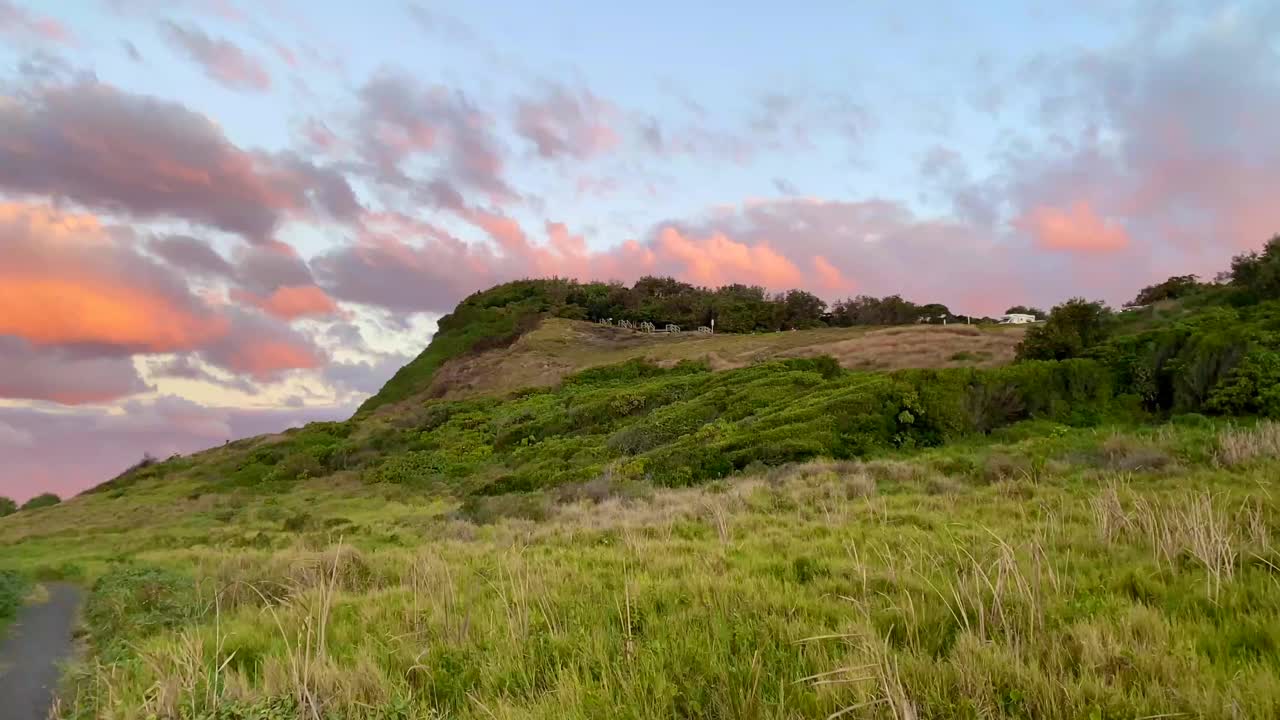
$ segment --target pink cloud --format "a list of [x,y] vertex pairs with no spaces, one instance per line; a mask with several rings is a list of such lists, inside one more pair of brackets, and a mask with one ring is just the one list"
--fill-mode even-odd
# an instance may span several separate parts
[[255,342],[239,345],[229,354],[222,358],[221,362],[230,370],[247,374],[260,382],[275,379],[282,371],[298,369],[313,369],[321,367],[324,363],[324,357],[313,350],[299,344],[286,341],[267,338],[262,338]]
[[278,287],[266,297],[256,295],[251,292],[237,289],[232,292],[233,299],[255,306],[276,317],[286,320],[292,320],[303,317],[325,317],[334,315],[339,311],[336,303],[322,290],[314,285]]
[[[1170,43],[1122,42],[1113,47],[1043,57],[1021,71],[1028,90],[1039,100],[1045,128],[1054,140],[1039,144],[1020,137],[995,180],[977,186],[1000,201],[1011,201],[1015,215],[1032,225],[1075,229],[1094,221],[1078,208],[1083,203],[1105,221],[1095,234],[1116,245],[1121,227],[1128,242],[1123,272],[1113,272],[1114,258],[1079,268],[1090,276],[1108,275],[1107,298],[1129,300],[1134,289],[1174,274],[1196,273],[1209,276],[1226,267],[1232,254],[1258,247],[1280,228],[1280,203],[1275,203],[1274,188],[1280,186],[1280,124],[1260,120],[1280,114],[1280,78],[1275,74],[1274,18],[1263,4],[1237,7],[1230,18],[1199,19]],[[1087,239],[1061,231],[1059,244],[1079,244]]]
[[316,149],[325,152],[331,152],[339,148],[340,142],[338,138],[323,121],[310,117],[304,124],[302,133],[306,141]]
[[1130,240],[1124,228],[1097,215],[1092,206],[1088,202],[1078,201],[1066,210],[1050,207],[1036,207],[1015,221],[1015,226],[1033,236],[1041,247],[1050,250],[1109,253],[1128,247]]
[[526,251],[528,243],[524,232],[518,223],[514,219],[490,212],[481,210],[470,210],[465,215],[466,219],[485,232],[507,252],[512,253],[522,253]]
[[[96,358],[119,359],[141,354],[196,352],[215,365],[262,380],[275,379],[285,370],[317,367],[325,360],[312,341],[270,317],[247,313],[233,306],[215,305],[193,293],[177,272],[134,250],[130,233],[104,225],[93,215],[64,213],[40,204],[0,203],[0,236],[5,248],[5,262],[0,264],[0,334],[34,349],[29,352],[45,353],[50,367],[79,368],[83,378],[103,377],[101,394],[79,389],[69,381],[65,391],[26,390],[22,397],[39,397],[61,402],[97,402],[133,387],[132,363],[89,362]],[[270,283],[280,277],[302,277],[306,285],[270,285],[272,293],[250,299],[268,313],[290,319],[305,315],[331,314],[336,307],[324,292],[309,284],[312,276],[304,263],[277,250],[254,248],[248,258],[266,256],[267,261],[242,262],[235,270],[247,282]],[[188,258],[195,242],[187,238],[177,246]],[[207,264],[218,256],[195,255],[196,261]],[[10,387],[10,396],[21,392]],[[18,373],[19,380],[31,373]]]
[[850,292],[854,289],[854,285],[851,281],[844,277],[841,271],[833,265],[823,255],[814,255],[813,260],[813,265],[818,287],[829,292]]
[[659,263],[675,267],[679,277],[708,286],[716,286],[737,282],[762,285],[771,288],[799,287],[805,278],[795,263],[764,242],[751,244],[736,241],[719,231],[701,238],[684,233],[673,227],[665,227],[660,229],[652,246]]
[[127,93],[93,81],[40,88],[0,104],[0,190],[67,198],[89,206],[142,219],[178,218],[238,233],[255,242],[266,242],[285,219],[318,214],[349,222],[362,211],[344,176],[288,153],[270,154],[244,151],[229,142],[214,122],[178,104]]
[[[366,163],[373,178],[381,183],[395,187],[420,186],[430,190],[430,199],[456,198],[457,188],[480,193],[489,202],[502,203],[515,199],[516,193],[506,182],[503,148],[493,131],[494,119],[473,104],[464,93],[439,86],[424,86],[406,75],[388,72],[377,75],[363,86],[359,93],[361,107],[353,133],[357,140],[358,151]],[[440,168],[434,183],[410,177],[406,167],[419,156],[431,156]],[[440,194],[445,185],[451,192]]]
[[199,356],[210,364],[239,375],[246,375],[259,382],[272,382],[280,379],[289,371],[321,368],[328,359],[311,339],[291,328],[284,322],[272,316],[248,312],[232,307],[224,309],[230,325],[225,335],[199,349]]
[[0,236],[6,241],[5,260],[0,266],[0,333],[20,337],[38,345],[96,345],[133,351],[162,352],[196,347],[226,332],[226,322],[202,306],[183,286],[158,266],[118,243],[93,215],[62,214],[42,205],[0,204]]
[[619,113],[613,105],[584,90],[575,92],[563,86],[555,85],[548,88],[545,97],[537,99],[525,98],[517,104],[514,129],[523,137],[533,143],[539,155],[548,159],[563,156],[585,159],[613,149],[619,144],[619,136],[614,127]]
[[545,228],[551,246],[555,251],[565,256],[584,256],[587,252],[585,240],[582,235],[572,235],[564,223],[547,221]]
[[65,45],[74,45],[74,39],[65,25],[55,19],[29,12],[7,0],[0,0],[0,32],[16,36],[26,35],[42,40]]
[[299,67],[299,61],[296,53],[287,46],[281,43],[274,41],[270,43],[273,49],[282,61],[291,68],[296,69]]
[[198,29],[184,27],[168,21],[164,26],[165,33],[170,42],[181,49],[194,61],[200,64],[208,76],[232,90],[266,92],[271,86],[271,78],[259,60],[248,55],[238,46],[224,39],[213,38]]

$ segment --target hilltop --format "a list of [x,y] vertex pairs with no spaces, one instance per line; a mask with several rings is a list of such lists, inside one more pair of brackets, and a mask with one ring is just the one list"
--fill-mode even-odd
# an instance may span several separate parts
[[[64,714],[70,717],[295,718],[465,718],[1130,717],[1180,713],[1212,719],[1280,713],[1280,599],[1271,591],[1280,576],[1279,426],[1280,361],[1279,239],[1262,254],[1241,256],[1226,283],[1179,278],[1143,290],[1127,313],[1078,299],[1063,303],[1032,329],[931,323],[939,309],[860,297],[827,312],[801,296],[719,291],[622,293],[614,286],[556,280],[514,282],[470,297],[442,321],[431,344],[349,420],[312,425],[136,467],[71,502],[0,518],[1,565],[28,578],[71,578],[93,586],[85,615],[91,660],[72,671]],[[707,312],[739,318],[738,332],[643,334],[596,322],[601,317],[700,324]]]
[[[610,323],[608,327],[569,329],[558,323],[544,333],[536,333],[518,351],[551,355],[544,360],[558,368],[543,379],[554,381],[565,374],[559,370],[581,369],[595,362],[609,362],[651,354],[657,359],[688,359],[699,351],[711,356],[723,349],[737,357],[730,365],[755,352],[755,359],[772,357],[807,345],[810,349],[854,338],[855,332],[770,339],[770,334],[827,328],[863,328],[938,323],[971,324],[975,318],[952,314],[946,306],[937,303],[918,305],[897,296],[882,298],[862,296],[837,302],[829,308],[816,296],[798,289],[771,296],[761,287],[732,285],[710,290],[667,278],[644,277],[629,288],[620,284],[551,279],[513,281],[470,296],[440,320],[431,344],[362,405],[360,414],[413,396],[449,394],[454,385],[443,381],[431,387],[441,366],[453,360],[511,346],[527,336],[549,318]],[[678,335],[637,333],[612,324],[648,324],[663,329],[673,325],[684,330]],[[914,349],[918,357],[909,362],[946,363],[951,356],[935,357],[922,347]],[[500,372],[491,377],[473,378],[477,388],[505,381]],[[979,362],[992,359],[998,349],[981,347],[977,358]],[[715,329],[715,339],[698,338],[697,328]],[[539,385],[538,373],[520,373]],[[892,352],[888,363],[898,362],[900,353]],[[875,366],[879,359],[860,359]]]
[[939,367],[992,367],[1010,363],[1025,329],[1020,326],[925,325],[890,327],[826,328],[744,334],[705,334],[694,332],[648,334],[609,325],[547,317],[508,346],[471,353],[446,361],[411,398],[436,398],[459,399],[480,394],[499,394],[521,388],[554,385],[569,375],[587,368],[643,359],[665,368],[682,361],[705,361],[712,370],[734,369],[770,360],[828,355],[846,369],[873,370]]

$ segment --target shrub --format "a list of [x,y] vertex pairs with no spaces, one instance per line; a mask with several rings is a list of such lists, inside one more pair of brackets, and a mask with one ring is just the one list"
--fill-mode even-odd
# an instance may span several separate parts
[[580,385],[594,385],[616,383],[632,383],[644,379],[663,375],[668,372],[654,363],[642,358],[637,358],[618,363],[590,368],[568,376],[564,379],[563,384],[567,386]]
[[804,358],[796,358],[781,361],[781,365],[788,369],[801,371],[816,372],[824,379],[829,380],[840,376],[844,371],[835,358],[827,355],[819,355],[814,357]]
[[1258,349],[1246,354],[1239,364],[1235,366],[1223,381],[1219,383],[1209,392],[1205,407],[1209,411],[1223,414],[1236,415],[1255,414],[1273,418],[1280,418],[1280,353]]
[[26,579],[15,571],[5,570],[0,570],[0,621],[8,620],[14,616],[22,604],[29,587]]
[[1127,437],[1117,436],[1105,440],[1098,450],[1102,460],[1109,469],[1129,472],[1161,469],[1172,463],[1173,459],[1163,450]]
[[30,499],[20,507],[22,511],[31,510],[53,506],[61,503],[61,498],[57,495],[53,493],[43,493]]
[[647,496],[650,492],[648,486],[625,478],[624,474],[609,467],[600,475],[586,482],[565,484],[556,489],[555,495],[558,502],[567,504],[582,501],[598,504],[610,499],[633,499]]
[[1129,307],[1144,306],[1164,300],[1169,300],[1184,297],[1198,291],[1204,287],[1199,281],[1198,276],[1192,275],[1174,276],[1160,283],[1143,288],[1133,300],[1125,305]]
[[1232,285],[1248,293],[1253,301],[1280,298],[1280,234],[1267,241],[1261,254],[1255,251],[1240,255],[1233,258],[1229,275]]
[[104,574],[94,585],[85,604],[84,617],[94,643],[107,658],[115,658],[127,651],[126,643],[180,625],[198,616],[199,610],[194,582],[188,577],[157,566],[118,566]]
[[310,513],[304,511],[300,511],[290,515],[283,520],[282,524],[282,528],[285,532],[296,533],[302,532],[313,526],[314,520]]
[[1086,301],[1082,298],[1074,298],[1054,308],[1046,321],[1030,328],[1017,348],[1018,360],[1059,360],[1078,357],[1086,350],[1104,341],[1110,335],[1114,322],[1113,314],[1103,303]]
[[993,453],[985,459],[982,469],[982,478],[989,483],[994,483],[1009,480],[1022,480],[1034,478],[1035,473],[1034,464],[1027,458],[1023,456],[1014,457],[1003,453]]
[[18,509],[17,503],[8,497],[0,496],[0,517],[4,517],[15,513]]
[[965,396],[965,406],[970,425],[973,429],[986,434],[994,429],[1014,422],[1026,416],[1026,405],[1021,394],[1013,384],[1006,382],[979,382],[971,386]]
[[1175,425],[1193,428],[1205,428],[1212,427],[1213,421],[1204,415],[1197,413],[1183,413],[1171,417],[1170,422]]
[[501,520],[510,518],[540,521],[547,519],[549,512],[547,498],[539,493],[510,493],[510,494],[486,496],[474,496],[466,498],[456,512],[456,516],[479,525],[496,523]]

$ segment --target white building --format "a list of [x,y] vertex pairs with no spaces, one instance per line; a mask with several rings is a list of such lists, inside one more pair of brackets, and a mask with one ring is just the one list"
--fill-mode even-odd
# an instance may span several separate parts
[[1000,322],[1003,324],[1025,324],[1037,322],[1036,316],[1030,314],[1014,313],[1004,314]]

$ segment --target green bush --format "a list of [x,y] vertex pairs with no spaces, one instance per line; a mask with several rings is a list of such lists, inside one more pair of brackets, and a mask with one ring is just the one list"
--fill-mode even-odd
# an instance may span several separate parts
[[30,499],[20,507],[22,511],[31,510],[53,506],[61,503],[61,499],[58,495],[51,493],[43,493]]
[[1062,360],[1081,356],[1084,351],[1101,343],[1110,335],[1114,325],[1114,316],[1103,303],[1086,301],[1082,298],[1074,298],[1053,308],[1046,321],[1030,328],[1017,348],[1017,357],[1021,360]]
[[18,506],[16,502],[8,497],[0,496],[0,517],[4,517],[17,512]]
[[29,589],[29,584],[23,576],[14,571],[8,570],[0,570],[0,625],[14,617],[21,606]]
[[1272,418],[1280,418],[1280,354],[1272,350],[1257,349],[1245,355],[1240,362],[1227,373],[1225,378],[1210,390],[1204,407],[1211,412],[1230,415],[1246,415],[1255,414]]
[[126,652],[126,645],[133,640],[144,638],[156,632],[178,626],[198,616],[200,611],[195,585],[191,578],[164,568],[126,565],[114,568],[99,578],[93,586],[85,604],[84,617],[94,643],[105,658],[114,658]]
[[1234,257],[1231,264],[1230,277],[1232,285],[1247,293],[1250,302],[1280,298],[1280,234],[1267,241],[1262,252],[1251,252]]

